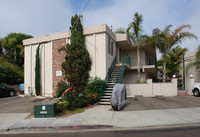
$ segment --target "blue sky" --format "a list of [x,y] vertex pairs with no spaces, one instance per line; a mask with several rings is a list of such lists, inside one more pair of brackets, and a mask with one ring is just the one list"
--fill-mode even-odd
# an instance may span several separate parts
[[[175,28],[183,24],[192,24],[192,29],[188,30],[196,34],[199,39],[200,39],[200,26],[199,28],[200,20],[200,1],[198,0],[90,0],[88,5],[83,13],[83,23],[84,27],[97,25],[102,24],[112,25],[114,30],[119,27],[127,28],[128,25],[132,20],[133,15],[136,11],[142,14],[144,19],[143,26],[144,34],[151,34],[152,29],[157,28],[163,29],[167,25],[172,24]],[[46,35],[58,32],[66,31],[70,26],[70,20],[73,15],[77,13],[79,14],[88,0],[0,0],[0,37],[4,37],[8,34],[12,32],[19,32],[32,35],[35,37]],[[190,52],[194,50],[200,43],[200,40],[188,40],[187,40],[180,46],[188,48]]]

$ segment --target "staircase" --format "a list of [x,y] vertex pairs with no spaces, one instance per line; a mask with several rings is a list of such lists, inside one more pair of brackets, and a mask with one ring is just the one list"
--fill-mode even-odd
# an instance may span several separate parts
[[123,61],[123,63],[121,64],[116,64],[116,57],[114,58],[112,63],[109,69],[108,70],[105,80],[105,82],[107,86],[106,88],[102,88],[101,86],[100,91],[101,98],[99,103],[98,101],[98,104],[103,105],[109,105],[111,104],[110,101],[114,85],[121,82],[121,80],[123,76],[123,74],[125,70],[126,64],[130,64],[130,57],[126,55],[125,54]]
[[119,65],[115,65],[115,66],[112,73],[111,74],[111,75],[107,84],[107,87],[104,92],[102,98],[101,98],[99,103],[97,104],[104,105],[110,105],[110,100],[114,85],[115,85],[117,80],[120,81],[121,81],[122,76],[123,76],[124,69],[122,70],[123,72],[122,71],[121,75],[119,75],[121,66]]

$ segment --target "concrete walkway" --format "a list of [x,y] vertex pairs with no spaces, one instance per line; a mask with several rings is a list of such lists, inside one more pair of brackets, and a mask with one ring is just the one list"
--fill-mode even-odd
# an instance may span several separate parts
[[16,123],[22,120],[23,122],[23,119],[27,117],[27,116],[31,114],[29,113],[0,113],[0,131],[2,130],[6,130],[11,126]]
[[28,119],[22,120],[9,127],[10,130],[23,129],[29,128],[28,129],[34,128],[34,129],[38,128],[57,129],[82,129],[83,127],[88,128],[93,128],[92,126],[97,127],[95,128],[101,127],[99,128],[111,127],[132,128],[136,128],[154,126],[167,126],[183,124],[193,124],[200,123],[200,116],[199,118],[200,111],[200,107],[192,108],[171,109],[155,110],[133,111],[113,111],[110,106],[96,106],[96,107],[89,109],[82,113],[74,115],[64,119],[48,118],[42,118]]
[[174,109],[154,110],[133,111],[112,111],[112,109],[108,106],[97,106],[97,107],[87,110],[83,113],[74,115],[68,118],[74,118],[72,119],[78,118],[83,120],[82,124],[99,124],[112,125],[115,127],[139,127],[154,126],[183,124],[192,123],[200,123],[200,116],[199,118],[200,112],[200,108],[188,108]]

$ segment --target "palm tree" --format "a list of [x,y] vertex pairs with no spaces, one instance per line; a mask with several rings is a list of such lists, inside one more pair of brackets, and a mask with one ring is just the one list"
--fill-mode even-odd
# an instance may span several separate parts
[[143,21],[143,17],[141,13],[140,15],[137,11],[134,15],[133,20],[134,21],[130,23],[127,29],[127,34],[128,34],[130,39],[134,42],[135,42],[135,43],[137,47],[137,66],[138,74],[137,79],[140,80],[140,50],[142,35],[143,29],[142,31],[142,26],[141,26]]
[[163,31],[157,28],[152,31],[152,36],[146,36],[146,42],[150,45],[156,47],[162,55],[163,59],[163,82],[166,82],[166,66],[167,60],[166,62],[166,57],[168,53],[173,46],[183,42],[186,38],[193,38],[197,39],[198,38],[194,34],[187,31],[182,31],[186,28],[191,28],[191,26],[189,25],[182,25],[177,28],[173,31],[171,31],[171,29],[172,25],[169,25],[165,27]]
[[121,27],[119,28],[117,28],[114,32],[114,33],[119,34],[125,34],[126,33],[125,28]]
[[187,64],[186,68],[186,72],[187,74],[190,68],[195,66],[200,65],[200,46],[199,44],[195,57],[195,61],[191,62],[188,64]]
[[[175,73],[176,76],[178,76],[179,72],[178,74],[179,70],[183,70],[183,67],[179,65],[183,62],[183,57],[187,50],[186,48],[182,48],[179,46],[177,46],[173,48],[167,53],[166,60],[166,72],[167,76],[171,79]],[[161,58],[160,63],[164,64],[163,63],[163,58]],[[163,66],[161,69],[162,72],[163,68]]]

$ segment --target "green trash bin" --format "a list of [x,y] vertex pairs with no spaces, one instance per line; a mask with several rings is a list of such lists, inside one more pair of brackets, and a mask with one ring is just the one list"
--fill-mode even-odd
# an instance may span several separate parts
[[34,106],[34,117],[37,118],[51,118],[56,116],[56,103],[52,102],[45,102],[43,103],[35,103]]

